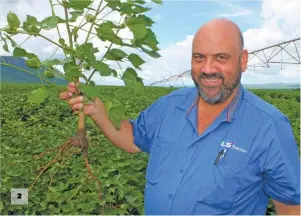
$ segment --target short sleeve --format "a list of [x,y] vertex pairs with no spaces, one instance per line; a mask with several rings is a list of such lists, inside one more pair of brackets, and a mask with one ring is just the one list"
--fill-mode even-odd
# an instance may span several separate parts
[[264,189],[267,195],[274,199],[278,201],[286,204],[293,205],[300,204],[300,161],[299,156],[298,149],[290,123],[286,116],[277,121],[273,130],[271,134],[271,142],[266,152],[264,165],[263,169],[264,179]]
[[155,132],[155,130],[158,126],[159,120],[160,120],[163,109],[163,97],[162,97],[156,101],[150,106],[146,109],[141,112],[136,119],[129,120],[129,121],[132,125],[133,129],[134,143],[141,151],[148,153],[150,152],[150,142]]

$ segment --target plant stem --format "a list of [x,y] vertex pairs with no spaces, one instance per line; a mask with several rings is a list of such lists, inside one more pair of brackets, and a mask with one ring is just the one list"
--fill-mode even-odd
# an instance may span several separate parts
[[87,42],[89,39],[90,34],[94,25],[95,25],[96,19],[95,19],[97,15],[98,14],[103,1],[104,0],[100,0],[102,1],[100,2],[96,11],[95,17],[90,27],[88,34],[84,43],[88,43]]
[[83,111],[84,110],[79,110],[78,115],[78,119],[79,117],[78,122],[78,130],[84,130],[85,126],[85,115]]
[[18,47],[19,47],[25,43],[32,35],[29,35],[23,42],[18,45]]
[[[52,16],[55,16],[54,8],[54,4],[53,4],[52,0],[49,0],[50,6],[51,4]],[[58,25],[56,27],[60,40],[62,38],[59,30]],[[59,5],[58,3],[57,5]]]
[[[106,8],[107,4],[94,16],[96,17]],[[80,29],[85,26],[85,25],[89,23],[87,20],[84,24],[80,25],[79,24],[79,29]],[[111,13],[111,12],[110,11],[110,13]]]
[[[63,47],[57,43],[46,37],[40,34],[37,35],[39,36],[54,44],[59,47],[63,49],[65,48]],[[72,51],[73,51],[73,50],[72,49]]]
[[[113,44],[113,43],[112,41],[109,47],[104,55],[100,61],[104,61],[103,60],[111,48]],[[96,71],[96,69],[94,69],[92,73],[89,77],[87,81],[87,83],[90,81]]]
[[73,44],[71,32],[69,24],[68,12],[67,7],[64,7],[66,22],[67,31],[69,39],[69,44],[71,49],[73,50]]
[[[88,32],[90,31],[80,28],[79,30],[87,32]],[[97,36],[97,34],[91,32],[90,34]],[[77,26],[71,25],[69,26],[73,27],[75,27]]]

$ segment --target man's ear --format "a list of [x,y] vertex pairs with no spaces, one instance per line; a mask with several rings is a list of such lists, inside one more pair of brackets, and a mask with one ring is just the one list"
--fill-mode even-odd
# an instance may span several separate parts
[[248,55],[249,55],[247,50],[245,49],[243,50],[242,51],[241,62],[241,66],[242,72],[245,72],[246,68],[247,70],[248,59]]

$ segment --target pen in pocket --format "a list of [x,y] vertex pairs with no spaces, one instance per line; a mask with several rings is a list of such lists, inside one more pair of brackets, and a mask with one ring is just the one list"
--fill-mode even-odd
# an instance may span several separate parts
[[225,156],[227,149],[224,149],[220,151],[217,156],[215,160],[214,165],[217,165],[220,159]]

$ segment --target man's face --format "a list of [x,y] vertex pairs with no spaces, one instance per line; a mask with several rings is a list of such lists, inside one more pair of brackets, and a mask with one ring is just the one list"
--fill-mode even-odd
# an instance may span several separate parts
[[191,76],[198,90],[199,94],[203,99],[205,101],[210,104],[216,104],[224,102],[233,92],[240,83],[242,71],[244,71],[242,61],[241,61],[243,53],[235,43],[235,41],[230,41],[229,37],[223,38],[223,35],[216,35],[212,38],[208,35],[201,35],[196,39],[193,47]]

